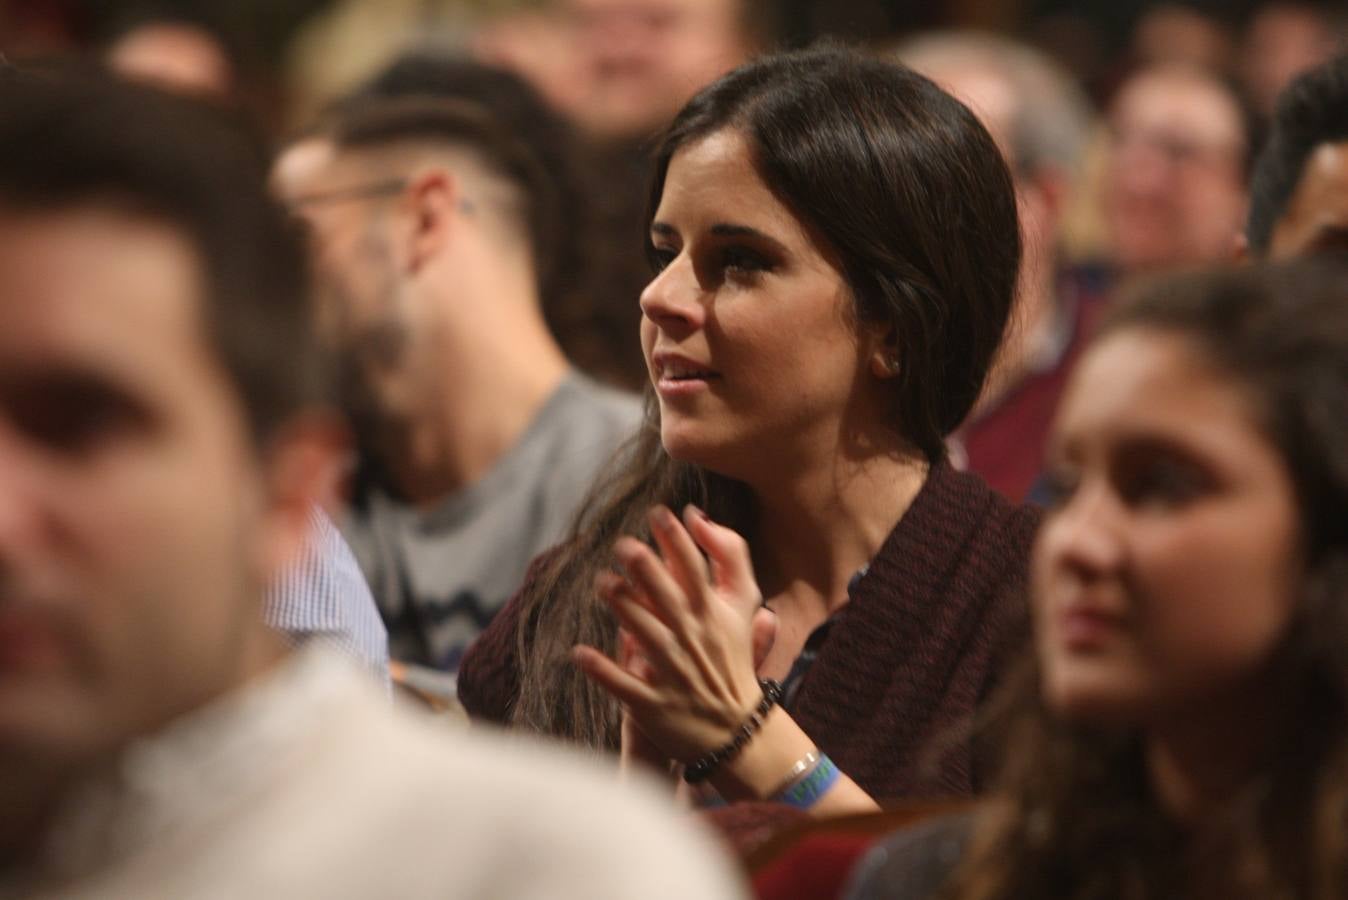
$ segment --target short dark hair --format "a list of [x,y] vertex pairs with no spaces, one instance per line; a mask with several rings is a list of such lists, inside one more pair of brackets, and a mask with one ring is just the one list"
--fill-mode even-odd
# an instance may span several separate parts
[[545,170],[537,154],[489,105],[469,99],[424,93],[385,96],[364,90],[332,106],[321,119],[315,133],[330,139],[339,150],[362,150],[379,149],[407,142],[422,142],[463,148],[474,154],[487,168],[510,183],[521,193],[522,205],[517,217],[520,229],[528,238],[540,288],[550,283],[557,264],[558,235],[562,230],[557,185]]
[[765,58],[736,70],[700,92],[676,117],[658,150],[649,200],[648,225],[659,203],[671,157],[683,146],[725,128],[743,132],[762,181],[837,253],[862,320],[891,322],[897,335],[900,370],[892,385],[895,424],[905,438],[932,462],[945,458],[945,437],[956,429],[972,409],[1003,336],[1015,295],[1022,246],[1011,174],[992,138],[969,109],[924,77],[902,65],[871,59],[841,47],[824,46]]
[[0,77],[0,210],[16,213],[40,213],[87,206],[108,206],[154,217],[180,229],[189,239],[203,274],[202,318],[206,335],[239,395],[258,447],[292,414],[323,399],[326,370],[313,332],[304,239],[296,224],[269,194],[266,148],[230,112],[155,89],[76,71],[46,70],[39,74],[7,73]]
[[1276,223],[1282,217],[1301,178],[1306,161],[1318,145],[1348,140],[1348,55],[1341,55],[1301,75],[1290,84],[1279,97],[1266,143],[1254,167],[1250,188],[1250,202],[1246,236],[1251,250],[1261,256],[1267,252]]

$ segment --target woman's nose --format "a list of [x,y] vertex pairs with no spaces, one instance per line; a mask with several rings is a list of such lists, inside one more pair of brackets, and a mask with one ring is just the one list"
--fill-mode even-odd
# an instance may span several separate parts
[[655,276],[642,292],[640,299],[640,307],[644,316],[654,323],[660,330],[676,335],[680,332],[696,331],[705,324],[706,312],[703,294],[692,266],[682,253]]
[[1043,527],[1041,552],[1047,556],[1045,561],[1052,566],[1073,571],[1079,577],[1090,579],[1107,575],[1119,566],[1124,557],[1119,506],[1104,486],[1080,489],[1061,507],[1053,513]]

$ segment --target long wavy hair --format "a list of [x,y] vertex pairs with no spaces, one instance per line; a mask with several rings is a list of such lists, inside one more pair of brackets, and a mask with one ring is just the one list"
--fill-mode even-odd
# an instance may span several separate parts
[[[670,160],[680,148],[721,130],[734,129],[746,137],[759,176],[838,260],[853,297],[857,322],[891,322],[897,335],[901,372],[892,382],[892,424],[905,441],[932,462],[944,458],[944,438],[965,418],[976,399],[1005,328],[1014,297],[1021,242],[1011,178],[993,140],[966,107],[911,70],[839,48],[827,47],[767,57],[733,71],[695,96],[676,118],[657,149],[646,224],[658,206]],[[513,724],[598,748],[616,748],[620,718],[617,705],[570,664],[570,648],[580,642],[613,651],[616,625],[593,591],[594,576],[613,565],[610,546],[623,533],[649,539],[644,513],[653,505],[697,504],[717,520],[742,532],[753,547],[754,501],[746,485],[670,457],[661,446],[658,407],[648,387],[644,426],[605,480],[595,488],[567,538],[523,597],[518,642],[521,686],[512,711]]]
[[1125,329],[1179,335],[1244,393],[1264,434],[1279,453],[1294,486],[1305,562],[1296,617],[1273,659],[1274,684],[1287,704],[1270,742],[1275,749],[1252,779],[1207,821],[1185,831],[1165,816],[1151,790],[1143,762],[1142,734],[1075,725],[1055,717],[1041,701],[1039,662],[1030,656],[1005,686],[1000,737],[1007,752],[997,787],[976,826],[971,851],[943,896],[962,900],[1039,897],[1072,898],[1295,898],[1321,900],[1348,896],[1348,571],[1348,270],[1304,263],[1298,267],[1183,276],[1155,283],[1126,302],[1104,323],[1099,339]]

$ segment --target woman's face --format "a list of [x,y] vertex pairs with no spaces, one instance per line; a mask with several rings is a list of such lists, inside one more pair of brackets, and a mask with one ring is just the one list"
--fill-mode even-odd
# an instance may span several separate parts
[[866,374],[866,349],[852,312],[850,292],[839,272],[802,225],[759,179],[742,136],[726,129],[685,145],[672,156],[650,237],[662,269],[642,293],[642,342],[649,374],[659,399],[663,445],[671,456],[747,481],[778,464],[794,465],[799,456],[836,446],[842,419],[855,404],[858,384],[875,381]]
[[1157,331],[1131,328],[1107,337],[1084,356],[1062,401],[1049,447],[1048,473],[1060,492],[1060,502],[1048,516],[1034,551],[1033,582],[1036,641],[1047,706],[1065,717],[1126,726],[1170,722],[1242,696],[1259,681],[1292,616],[1300,575],[1298,526],[1293,487],[1279,454],[1255,426],[1248,400],[1226,379],[1206,364],[1186,338]]

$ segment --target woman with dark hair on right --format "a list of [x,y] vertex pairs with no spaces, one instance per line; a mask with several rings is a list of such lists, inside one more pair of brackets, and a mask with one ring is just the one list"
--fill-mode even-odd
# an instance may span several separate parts
[[1179,277],[1154,284],[1114,313],[1080,363],[1060,409],[1047,462],[1060,496],[1039,537],[1032,562],[1036,653],[1007,687],[1006,761],[998,787],[972,817],[941,820],[890,839],[861,865],[852,898],[990,899],[997,898],[1186,898],[1331,900],[1348,896],[1348,295],[1348,270],[1320,265]]

